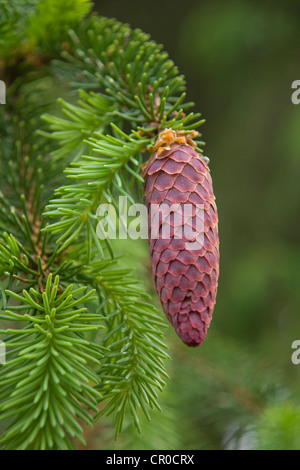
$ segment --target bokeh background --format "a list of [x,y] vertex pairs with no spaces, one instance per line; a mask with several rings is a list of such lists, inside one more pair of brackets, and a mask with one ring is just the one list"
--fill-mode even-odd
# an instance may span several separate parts
[[[171,327],[166,333],[172,359],[169,365],[171,380],[162,398],[163,416],[155,412],[151,424],[145,423],[141,437],[129,429],[114,448],[199,449],[300,449],[300,366],[292,363],[292,342],[300,338],[300,247],[299,243],[300,189],[300,107],[291,103],[292,82],[300,78],[300,5],[298,1],[276,2],[272,1],[210,0],[154,0],[150,2],[114,0],[102,0],[95,3],[99,13],[120,20],[151,34],[153,39],[163,44],[187,81],[188,99],[195,102],[196,108],[207,121],[202,128],[203,138],[206,142],[205,153],[209,157],[220,218],[221,270],[216,308],[206,341],[199,349],[192,350],[181,344]],[[157,302],[149,269],[147,244],[132,242],[118,244],[119,250],[129,254],[128,261],[144,279]],[[108,427],[91,436],[91,447],[111,447]]]

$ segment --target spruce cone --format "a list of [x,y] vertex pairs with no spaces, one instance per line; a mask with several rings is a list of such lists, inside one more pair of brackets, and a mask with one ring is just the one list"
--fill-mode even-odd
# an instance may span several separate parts
[[[219,270],[218,218],[210,173],[205,159],[193,149],[195,145],[190,137],[183,137],[184,133],[174,131],[167,129],[161,134],[155,147],[157,151],[152,157],[144,170],[145,182],[145,201],[148,211],[150,255],[154,281],[164,312],[182,341],[189,346],[199,346],[205,338],[210,324],[216,298]],[[180,232],[184,227],[188,227],[194,231],[194,241],[198,241],[197,250],[191,243],[191,237],[186,235],[186,231]],[[189,203],[192,211],[189,216],[182,216],[182,207]],[[163,227],[171,230],[167,239],[163,234]],[[199,232],[199,214],[202,214],[202,228]],[[158,204],[163,214],[158,219]],[[171,205],[176,211],[166,214]],[[165,143],[168,147],[162,147]]]

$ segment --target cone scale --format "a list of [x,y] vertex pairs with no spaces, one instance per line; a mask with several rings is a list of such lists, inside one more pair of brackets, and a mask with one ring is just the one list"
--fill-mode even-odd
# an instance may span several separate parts
[[[176,132],[171,129],[166,129],[160,135],[154,148],[155,152],[143,170],[145,181],[145,201],[148,211],[148,224],[151,266],[156,289],[166,316],[183,342],[189,346],[195,347],[200,345],[205,339],[215,305],[219,272],[219,253],[218,216],[209,168],[205,158],[194,149],[195,145],[192,139],[197,133],[193,133],[186,135],[182,132]],[[195,248],[186,232],[188,226],[198,244]],[[187,217],[183,210],[184,206],[189,208]],[[169,229],[169,234],[166,239],[165,227]],[[202,222],[200,231],[198,220]]]

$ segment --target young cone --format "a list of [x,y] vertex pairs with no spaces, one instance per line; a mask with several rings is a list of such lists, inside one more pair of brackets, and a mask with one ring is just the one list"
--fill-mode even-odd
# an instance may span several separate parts
[[[164,312],[182,341],[189,346],[199,346],[205,338],[210,324],[216,298],[219,270],[219,252],[218,219],[210,172],[204,157],[195,151],[195,145],[192,139],[197,133],[187,135],[183,132],[176,132],[171,129],[167,129],[161,133],[154,149],[155,153],[147,164],[143,172],[145,179],[145,202],[148,209],[150,254],[152,270],[155,284]],[[191,232],[195,234],[191,240]],[[190,234],[186,235],[187,228]]]

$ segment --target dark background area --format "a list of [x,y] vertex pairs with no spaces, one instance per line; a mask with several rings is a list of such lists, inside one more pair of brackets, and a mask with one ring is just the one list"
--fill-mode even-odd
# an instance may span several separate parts
[[[203,138],[206,143],[205,154],[209,156],[220,219],[221,271],[217,303],[212,324],[205,344],[195,352],[189,353],[184,346],[178,345],[170,331],[169,335],[175,360],[175,369],[191,376],[181,377],[172,387],[182,387],[180,380],[196,382],[202,391],[181,392],[193,403],[199,401],[212,412],[203,414],[203,406],[198,409],[198,421],[186,426],[196,431],[195,445],[202,447],[224,447],[224,436],[236,429],[242,441],[229,440],[234,448],[247,447],[242,436],[259,423],[264,430],[255,436],[263,436],[256,446],[264,447],[272,430],[277,434],[270,439],[276,448],[283,446],[300,448],[297,435],[300,425],[297,417],[300,367],[291,363],[291,343],[300,337],[300,274],[299,220],[300,208],[300,106],[291,104],[292,81],[300,78],[300,3],[295,1],[280,2],[262,1],[177,1],[128,2],[103,0],[95,3],[100,14],[112,17],[148,32],[155,41],[162,43],[187,80],[188,99],[195,102],[195,108],[207,121],[202,128]],[[259,413],[252,413],[242,400],[242,410],[233,398],[241,385],[258,403]],[[207,376],[203,371],[203,358],[208,360],[213,372]],[[191,408],[191,422],[196,420],[197,408]],[[282,437],[291,434],[290,442],[283,444]],[[214,397],[207,398],[208,390]]]

